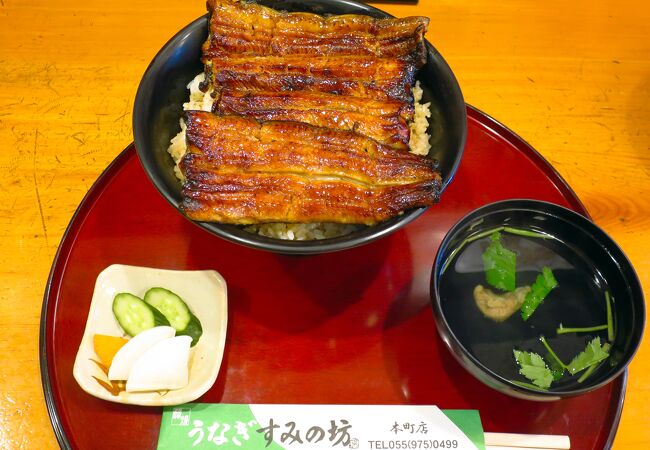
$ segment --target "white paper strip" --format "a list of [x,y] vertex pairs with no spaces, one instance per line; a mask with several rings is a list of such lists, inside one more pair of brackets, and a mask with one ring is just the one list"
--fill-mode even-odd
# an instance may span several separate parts
[[496,450],[499,448],[525,448],[530,450],[541,449],[560,449],[565,450],[570,449],[570,440],[568,436],[558,435],[545,435],[525,434],[503,433],[494,433],[484,432],[486,447],[492,446]]
[[[391,405],[384,406],[372,405],[268,405],[254,404],[249,407],[260,426],[269,425],[272,418],[274,424],[283,424],[292,423],[296,430],[320,432],[319,430],[327,431],[334,425],[339,428],[349,425],[349,441],[347,448],[363,450],[424,449],[439,449],[476,450],[477,448],[461,430],[438,408],[433,406]],[[332,449],[332,443],[327,438],[319,442],[310,442],[309,450]],[[279,445],[281,434],[275,433],[272,439]],[[291,448],[284,441],[283,448]]]

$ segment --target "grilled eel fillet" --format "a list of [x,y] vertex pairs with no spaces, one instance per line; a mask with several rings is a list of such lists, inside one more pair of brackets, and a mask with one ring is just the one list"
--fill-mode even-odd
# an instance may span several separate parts
[[[208,8],[210,12],[209,35],[203,46],[202,60],[206,67],[206,72],[214,87],[262,88],[266,90],[309,90],[348,95],[387,97],[408,101],[415,71],[427,62],[424,36],[429,20],[423,17],[412,17],[404,19],[379,19],[358,15],[331,16],[327,18],[314,14],[281,12],[252,3],[234,0],[208,0]],[[238,82],[238,75],[244,78]]]
[[407,102],[412,99],[411,87],[413,83],[417,67],[408,60],[381,58],[362,56],[310,57],[302,55],[291,55],[287,56],[233,56],[211,60],[208,68],[213,85],[219,90],[225,88],[276,91],[308,91],[362,97],[381,100],[395,99]]
[[302,91],[286,92],[273,92],[265,91],[255,92],[224,89],[212,108],[215,112],[222,115],[242,115],[261,121],[294,121],[307,123],[315,126],[356,132],[369,137],[383,144],[396,147],[408,144],[410,135],[408,121],[413,114],[413,106],[394,100],[381,101],[347,96],[314,93]]
[[318,128],[299,122],[272,122],[260,123],[252,119],[236,116],[218,116],[207,112],[191,111],[186,113],[188,151],[181,160],[180,167],[186,179],[183,189],[182,210],[193,220],[240,224],[271,222],[326,222],[374,224],[394,216],[407,209],[431,205],[437,201],[441,184],[439,175],[429,159],[384,146],[371,139],[353,132]]
[[423,39],[429,20],[423,17],[411,17],[400,19],[378,19],[361,15],[339,15],[328,17],[307,13],[292,13],[282,12],[253,3],[235,0],[207,0],[208,9],[211,13],[209,27],[209,36],[203,47],[203,57],[207,60],[229,56],[233,54],[254,56],[269,55],[308,55],[312,56],[349,55],[363,55],[384,58],[396,58],[414,54],[424,64],[426,56]]
[[[202,61],[205,65],[207,83],[213,88],[216,99],[215,112],[223,114],[239,114],[263,120],[295,120],[318,126],[357,131],[393,147],[407,149],[409,140],[408,121],[413,119],[413,98],[411,90],[416,72],[426,61],[424,34],[428,25],[428,18],[379,19],[358,15],[324,17],[314,14],[280,12],[257,4],[234,0],[208,0],[208,7],[211,13],[208,38],[204,44]],[[230,107],[227,102],[219,102],[219,97],[245,91],[247,97],[262,105],[270,93],[282,94],[302,92],[321,96],[320,104],[308,108],[299,103],[307,97],[297,96],[263,114],[260,110]],[[328,103],[341,105],[337,97],[350,97],[384,103],[383,109],[393,108],[377,117],[372,108],[352,112],[346,107],[334,108]]]

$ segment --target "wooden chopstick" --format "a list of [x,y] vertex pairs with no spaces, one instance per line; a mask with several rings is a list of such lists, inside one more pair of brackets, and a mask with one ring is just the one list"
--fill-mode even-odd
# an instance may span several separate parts
[[525,434],[503,433],[492,433],[484,432],[485,440],[486,450],[510,450],[519,449],[536,450],[557,449],[566,450],[570,449],[570,440],[568,436],[560,435],[543,435]]
[[486,447],[485,445],[485,450],[556,450],[554,449],[545,448],[533,447],[523,447],[515,446],[517,447],[509,446],[497,446],[487,445]]

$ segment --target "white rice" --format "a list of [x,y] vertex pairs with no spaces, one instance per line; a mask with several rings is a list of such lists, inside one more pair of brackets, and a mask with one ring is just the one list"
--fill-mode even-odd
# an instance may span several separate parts
[[[190,96],[189,101],[183,104],[183,111],[194,110],[211,111],[214,101],[211,90],[205,93],[199,89],[200,84],[205,80],[205,73],[199,73],[187,86],[190,92]],[[168,151],[172,157],[175,163],[174,171],[176,176],[184,183],[185,177],[180,170],[179,165],[181,159],[187,150],[186,137],[186,125],[184,119],[181,117],[180,122],[181,131],[171,139]]]
[[[262,224],[245,226],[244,230],[273,238],[288,240],[310,240],[331,238],[348,234],[362,227],[358,225],[331,223],[266,223]],[[427,131],[431,114],[430,109],[430,103],[421,103],[423,92],[418,80],[412,90],[415,102],[414,119],[409,125],[410,131],[409,152],[420,155],[427,155],[431,147]],[[194,78],[187,86],[190,92],[189,101],[183,104],[183,110],[194,110],[211,111],[214,100],[210,91],[203,93],[198,86],[205,80],[205,76],[202,72]],[[183,119],[180,120],[181,131],[171,139],[168,150],[175,163],[174,171],[179,180],[185,181],[178,164],[187,150],[186,135],[186,125]]]
[[413,90],[414,100],[414,120],[409,124],[410,132],[409,148],[411,153],[424,156],[428,154],[431,147],[429,142],[430,136],[427,132],[429,124],[429,119],[431,115],[430,108],[430,103],[421,103],[423,92],[419,82],[417,80]]
[[257,233],[264,236],[280,239],[291,240],[311,240],[331,238],[348,234],[362,227],[361,226],[349,224],[329,223],[266,223],[264,224],[246,226],[244,229],[252,233]]

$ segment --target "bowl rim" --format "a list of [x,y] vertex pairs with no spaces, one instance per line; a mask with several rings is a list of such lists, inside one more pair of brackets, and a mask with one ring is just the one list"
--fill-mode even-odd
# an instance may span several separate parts
[[[231,242],[251,248],[286,254],[318,254],[345,250],[367,244],[389,235],[413,221],[426,211],[429,207],[413,208],[387,220],[345,235],[333,238],[309,240],[286,240],[267,237],[245,231],[236,225],[194,221],[188,218],[180,211],[178,199],[161,178],[148,168],[156,166],[143,129],[139,124],[139,120],[147,109],[145,101],[148,101],[155,82],[155,76],[165,63],[173,49],[179,46],[187,37],[202,28],[207,28],[209,14],[204,14],[191,22],[172,36],[156,54],[144,72],[139,84],[134,103],[132,124],[137,154],[147,176],[162,196],[180,213],[196,226]],[[466,105],[457,78],[444,58],[426,38],[427,61],[434,60],[447,82],[451,97],[455,98],[461,105],[460,138],[456,145],[457,151],[448,173],[444,174],[440,190],[441,195],[457,173],[466,146],[468,129]],[[351,6],[367,13],[375,13],[389,18],[394,16],[378,8],[352,0],[322,0],[328,3]]]
[[[646,316],[646,310],[644,296],[639,277],[627,255],[609,235],[589,218],[573,210],[549,201],[524,198],[514,198],[488,203],[470,211],[458,220],[445,235],[436,253],[430,280],[430,296],[437,325],[438,333],[452,355],[471,375],[488,386],[515,397],[531,400],[553,400],[580,395],[593,391],[609,383],[624,372],[638,351],[644,335]],[[606,378],[595,384],[586,383],[583,387],[566,390],[551,391],[537,390],[513,383],[508,379],[486,367],[481,361],[472,354],[454,332],[443,311],[439,289],[441,270],[446,260],[443,256],[453,238],[464,231],[469,224],[480,218],[509,210],[514,210],[557,217],[582,232],[589,231],[588,235],[606,249],[622,274],[625,269],[624,278],[630,288],[631,296],[630,300],[638,310],[639,321],[638,326],[639,330],[638,339],[634,342],[626,358],[620,361],[617,368]],[[469,363],[482,374],[478,376],[467,368]],[[464,358],[457,354],[456,349],[460,349]],[[499,386],[497,389],[486,380]],[[612,256],[612,250],[618,254]],[[480,224],[476,229],[481,230]]]

